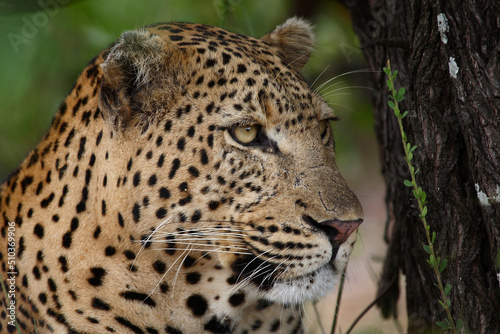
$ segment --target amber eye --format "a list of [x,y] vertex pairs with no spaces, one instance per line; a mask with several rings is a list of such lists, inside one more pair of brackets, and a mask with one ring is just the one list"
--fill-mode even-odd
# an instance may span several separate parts
[[323,139],[327,138],[330,130],[328,120],[323,120],[319,122],[319,131],[321,135],[322,140]]
[[259,125],[245,125],[243,126],[236,126],[231,129],[231,133],[234,139],[238,142],[244,145],[252,143],[257,137],[258,133],[259,133],[260,127]]

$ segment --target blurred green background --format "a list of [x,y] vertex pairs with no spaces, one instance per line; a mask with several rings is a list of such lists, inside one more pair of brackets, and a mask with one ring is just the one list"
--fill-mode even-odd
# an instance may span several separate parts
[[369,101],[370,90],[355,87],[368,85],[365,73],[344,74],[351,71],[363,71],[365,66],[350,24],[350,15],[344,7],[335,1],[249,0],[109,0],[105,1],[89,0],[43,0],[35,1],[19,0],[0,3],[0,180],[4,179],[22,160],[47,130],[55,112],[81,71],[90,59],[117,38],[124,31],[157,22],[176,21],[194,22],[220,26],[235,32],[260,37],[291,16],[296,15],[308,18],[315,26],[318,42],[316,50],[304,72],[306,79],[316,87],[337,76],[343,75],[327,84],[320,90],[342,119],[335,126],[340,165],[348,165],[346,172],[357,174],[361,170],[359,150],[367,147],[367,141],[373,141],[373,124]]
[[[375,139],[370,99],[373,91],[369,89],[369,81],[359,44],[352,30],[349,12],[338,1],[328,0],[119,0],[9,0],[0,3],[0,181],[8,176],[41,138],[50,125],[53,116],[74,82],[89,60],[116,39],[125,31],[156,22],[178,21],[202,23],[219,26],[238,33],[260,37],[288,18],[297,15],[308,19],[314,24],[317,37],[317,47],[303,73],[307,81],[325,97],[342,120],[334,124],[337,152],[337,162],[342,173],[360,199],[365,211],[365,222],[361,228],[361,237],[351,258],[340,318],[343,331],[374,297],[377,277],[385,251],[382,239],[385,211],[377,145]],[[384,324],[374,309],[355,333],[391,333],[395,326]],[[321,313],[327,318],[333,317],[335,296],[320,303]],[[321,333],[315,319],[308,319],[312,332]],[[324,325],[328,331],[330,320],[324,320]]]

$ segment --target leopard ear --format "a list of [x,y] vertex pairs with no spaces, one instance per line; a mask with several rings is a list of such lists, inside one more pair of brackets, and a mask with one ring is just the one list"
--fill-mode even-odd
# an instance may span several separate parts
[[308,61],[315,43],[315,37],[312,27],[309,22],[299,18],[294,17],[289,19],[282,24],[278,26],[270,33],[262,37],[262,39],[270,43],[279,49],[286,64],[291,68],[300,71]]
[[140,126],[144,130],[159,113],[164,112],[169,103],[174,97],[179,86],[177,82],[182,64],[180,51],[173,44],[168,44],[159,36],[145,30],[135,30],[124,33],[112,48],[101,66],[103,71],[103,76],[99,96],[99,106],[104,116],[118,129]]

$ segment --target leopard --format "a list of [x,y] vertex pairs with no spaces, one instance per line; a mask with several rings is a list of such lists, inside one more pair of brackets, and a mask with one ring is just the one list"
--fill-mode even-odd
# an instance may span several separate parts
[[3,284],[0,333],[165,333],[169,334],[218,333],[244,334],[267,333],[305,333],[303,303],[321,298],[336,288],[352,251],[363,216],[361,204],[341,174],[335,162],[335,145],[331,122],[339,118],[316,90],[312,89],[301,73],[316,45],[313,26],[305,19],[292,17],[259,39],[200,24],[179,22],[154,24],[127,32],[89,62],[58,109],[46,134],[18,167],[0,186],[0,259]]

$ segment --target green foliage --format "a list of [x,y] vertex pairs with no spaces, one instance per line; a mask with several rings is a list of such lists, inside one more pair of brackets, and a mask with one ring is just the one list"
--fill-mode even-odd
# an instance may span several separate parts
[[[2,75],[0,82],[0,182],[16,167],[40,139],[49,126],[55,112],[79,74],[91,58],[119,37],[122,32],[152,23],[174,21],[195,22],[220,26],[235,32],[261,37],[293,14],[295,3],[287,0],[182,0],[107,1],[87,0],[83,1],[35,1],[36,7],[25,8],[21,6],[25,1],[19,2],[16,10],[0,12],[0,71]],[[311,21],[314,23],[318,41],[318,46],[303,73],[310,83],[317,79],[318,84],[345,72],[364,67],[361,50],[354,48],[355,38],[351,28],[350,15],[339,3],[323,1]],[[323,93],[342,119],[342,125],[335,129],[340,139],[337,144],[340,168],[345,165],[346,174],[358,172],[362,164],[369,164],[373,161],[360,161],[360,157],[370,156],[372,160],[378,158],[373,148],[365,149],[369,154],[356,152],[356,147],[362,148],[367,147],[366,143],[373,143],[373,121],[369,96],[359,88],[350,89],[361,76],[355,73],[334,81],[334,90],[328,86]],[[347,68],[346,56],[339,45],[351,46]],[[43,9],[40,4],[67,4]]]
[[452,289],[451,285],[447,283],[443,288],[441,274],[446,268],[448,264],[448,259],[436,256],[434,249],[434,245],[436,238],[436,231],[431,231],[426,219],[428,211],[425,191],[417,184],[415,176],[416,172],[412,164],[413,154],[417,147],[416,145],[412,146],[408,141],[401,121],[405,118],[409,111],[401,113],[399,106],[399,102],[403,101],[406,88],[402,87],[397,91],[394,85],[397,74],[397,70],[392,71],[388,60],[387,67],[382,68],[387,76],[387,86],[392,100],[388,101],[388,105],[393,111],[398,120],[402,142],[405,153],[405,160],[407,163],[411,180],[404,180],[404,185],[411,188],[414,197],[417,201],[420,213],[419,217],[423,224],[426,233],[427,243],[422,245],[423,249],[430,257],[425,260],[433,270],[436,276],[437,283],[433,284],[440,290],[441,298],[438,302],[446,312],[447,318],[443,321],[437,321],[436,323],[442,330],[449,330],[454,333],[457,333],[458,321],[456,327],[453,321],[450,310],[451,301],[448,297]]

